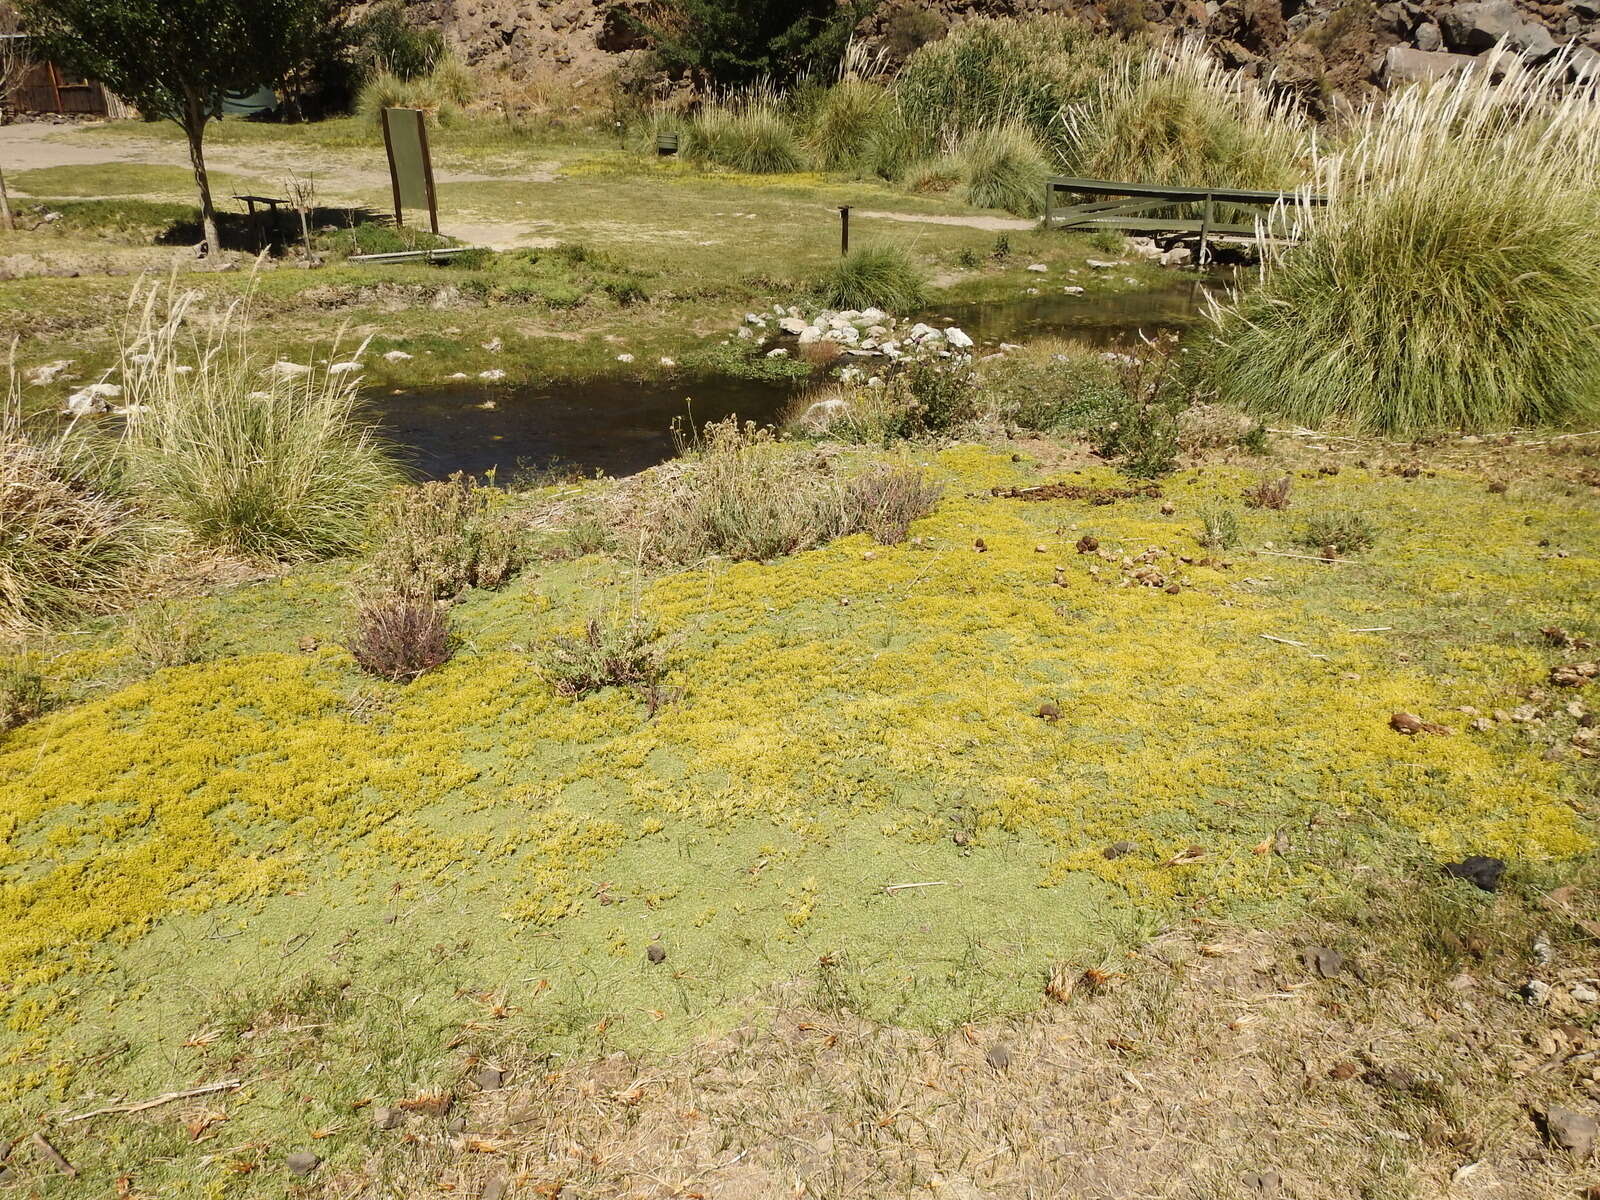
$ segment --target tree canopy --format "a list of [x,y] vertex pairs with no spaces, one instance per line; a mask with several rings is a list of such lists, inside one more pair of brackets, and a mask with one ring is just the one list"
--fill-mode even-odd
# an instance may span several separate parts
[[675,74],[697,74],[718,85],[742,84],[765,78],[785,84],[806,71],[828,71],[838,62],[856,25],[878,6],[878,0],[663,0],[652,20],[628,17],[651,38],[662,67]]

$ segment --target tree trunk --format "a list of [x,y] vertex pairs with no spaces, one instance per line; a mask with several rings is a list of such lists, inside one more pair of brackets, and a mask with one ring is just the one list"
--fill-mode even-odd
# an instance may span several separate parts
[[208,117],[204,98],[196,90],[190,89],[185,92],[182,125],[186,135],[199,198],[203,233],[207,255],[213,257],[219,255],[222,248],[217,228],[216,219],[203,152],[203,138]]
[[9,197],[4,175],[3,168],[0,168],[0,226],[9,231],[14,231],[15,225],[9,202]]

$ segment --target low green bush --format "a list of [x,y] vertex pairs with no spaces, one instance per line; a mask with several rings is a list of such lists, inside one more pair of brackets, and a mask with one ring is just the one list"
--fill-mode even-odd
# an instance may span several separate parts
[[877,307],[896,314],[913,313],[926,303],[927,276],[914,262],[908,252],[897,246],[858,247],[815,281],[813,289],[823,304],[837,309],[861,309]]
[[970,132],[960,142],[953,157],[953,165],[959,182],[961,199],[974,207],[1000,209],[1022,216],[1036,216],[1042,211],[1044,184],[1051,174],[1050,165],[1032,133],[1018,121]]
[[525,559],[520,537],[496,505],[499,494],[492,488],[480,487],[474,478],[458,472],[446,481],[435,481],[396,490],[389,499],[380,518],[376,545],[371,555],[370,572],[388,591],[432,600],[452,598],[470,588],[497,589],[515,574]]
[[1385,434],[1593,423],[1600,415],[1600,197],[1600,98],[1592,81],[1558,92],[1555,68],[1513,71],[1499,83],[1488,65],[1446,85],[1407,92],[1368,114],[1348,145],[1319,163],[1317,184],[1331,203],[1307,216],[1302,243],[1268,262],[1262,282],[1215,312],[1217,336],[1210,355],[1220,396],[1247,409],[1318,428],[1334,423]]
[[1373,523],[1362,513],[1352,510],[1318,512],[1310,517],[1297,539],[1300,545],[1326,555],[1341,556],[1358,553],[1370,548],[1376,542],[1377,530]]
[[710,106],[702,110],[686,127],[680,153],[691,161],[716,164],[748,174],[781,174],[801,171],[806,167],[798,137],[783,115],[773,107],[761,103],[737,108]]
[[178,522],[196,543],[248,555],[291,559],[348,552],[363,540],[372,506],[397,481],[398,471],[361,412],[357,372],[335,373],[325,366],[266,361],[253,349],[249,317],[237,306],[215,323],[191,319],[198,292],[163,295],[149,288],[132,303],[138,320],[123,338],[123,377],[133,409],[120,445],[120,463],[130,486],[148,508]]
[[0,734],[9,731],[37,718],[45,712],[50,702],[43,675],[36,659],[29,655],[16,655],[0,660]]

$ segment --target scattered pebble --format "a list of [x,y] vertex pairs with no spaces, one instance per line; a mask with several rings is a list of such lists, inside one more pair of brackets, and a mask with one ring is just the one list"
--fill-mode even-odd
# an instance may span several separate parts
[[997,1043],[985,1054],[985,1060],[988,1066],[997,1071],[1003,1071],[1009,1067],[1011,1059],[1009,1048],[1003,1043]]
[[1048,269],[1047,265],[1042,263],[1035,263],[1027,266],[1026,270],[1030,272],[1039,273],[1046,273]]
[[397,1108],[389,1106],[375,1106],[371,1112],[372,1122],[375,1129],[386,1131],[393,1130],[401,1126],[404,1122],[404,1112]]
[[411,360],[413,356],[407,352],[396,349],[386,352],[383,356],[385,360],[392,363]]
[[1562,1107],[1551,1107],[1544,1112],[1542,1121],[1547,1138],[1553,1146],[1566,1151],[1580,1159],[1587,1159],[1593,1152],[1597,1137],[1600,1137],[1600,1125],[1595,1119]]
[[473,1074],[472,1080],[482,1090],[489,1091],[501,1088],[504,1084],[506,1073],[501,1069],[491,1066],[482,1066]]
[[1107,860],[1114,860],[1135,852],[1137,848],[1135,843],[1125,840],[1120,840],[1104,848],[1103,855]]
[[1544,1007],[1549,1000],[1551,989],[1550,984],[1538,979],[1529,979],[1519,991],[1528,1005],[1534,1007]]
[[1580,1003],[1589,1004],[1600,1002],[1600,991],[1586,984],[1579,983],[1572,986],[1569,991],[1572,999]]
[[635,356],[629,353],[623,353],[616,356],[616,361],[626,364],[632,364],[635,360]]
[[1446,864],[1445,871],[1452,876],[1467,880],[1482,890],[1488,892],[1496,892],[1507,865],[1503,860],[1491,857],[1474,855],[1466,857],[1462,862]]
[[665,961],[667,957],[667,953],[664,947],[658,942],[650,944],[647,948],[646,953],[647,960],[652,964],[659,964]]
[[480,372],[478,378],[484,381],[493,382],[502,380],[506,378],[507,372],[501,369],[496,368]]
[[1307,968],[1323,979],[1337,978],[1342,972],[1346,961],[1343,954],[1331,948],[1322,946],[1312,946],[1303,951],[1302,960]]
[[300,1150],[287,1155],[286,1164],[291,1173],[300,1177],[306,1177],[312,1174],[322,1163],[322,1159],[312,1151],[306,1150]]
[[1062,714],[1058,705],[1047,701],[1039,706],[1036,715],[1047,722],[1055,722],[1059,720]]

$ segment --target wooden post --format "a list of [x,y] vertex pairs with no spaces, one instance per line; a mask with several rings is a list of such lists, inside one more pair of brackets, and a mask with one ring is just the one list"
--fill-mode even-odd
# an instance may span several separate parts
[[1213,222],[1214,208],[1213,196],[1209,191],[1205,197],[1204,208],[1197,259],[1197,265],[1204,265],[1208,259],[1208,239],[1211,226]]
[[384,137],[392,188],[395,222],[397,228],[403,226],[403,211],[398,177],[390,133],[389,109],[385,107],[380,110],[382,130]]
[[428,199],[429,212],[431,231],[435,236],[439,236],[439,229],[435,180],[431,160],[431,150],[428,137],[425,114],[418,109],[416,116],[422,153]]
[[1052,228],[1053,216],[1052,204],[1053,200],[1053,181],[1047,179],[1044,194],[1044,208],[1043,227],[1046,232]]
[[851,210],[851,206],[840,206],[839,210],[841,217],[841,256],[847,256],[849,252],[849,215]]

